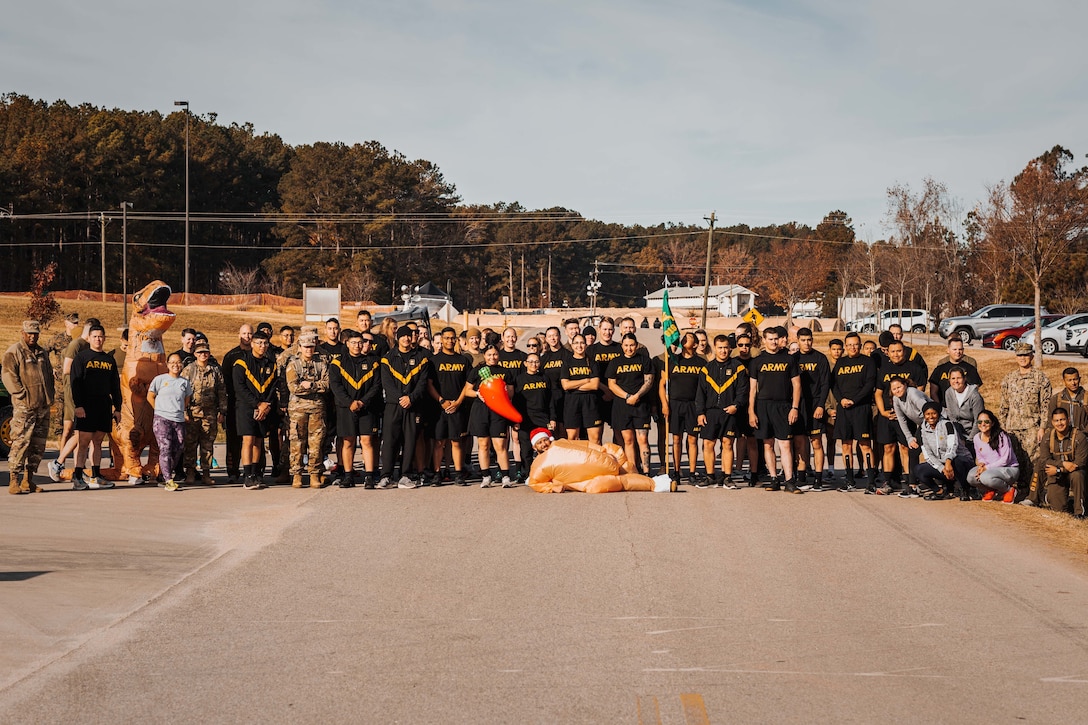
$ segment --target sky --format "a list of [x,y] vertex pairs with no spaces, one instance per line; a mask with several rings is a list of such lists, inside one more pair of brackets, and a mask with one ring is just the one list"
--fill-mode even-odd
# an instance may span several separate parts
[[815,226],[829,210],[847,211],[861,239],[886,239],[887,188],[898,183],[918,190],[927,176],[945,184],[964,213],[985,197],[988,186],[1010,179],[1032,159],[1058,143],[1073,151],[1080,166],[1088,152],[1088,4],[1071,0],[864,2],[845,0],[588,0],[527,3],[507,0],[354,0],[191,0],[187,3],[38,0],[6,4],[0,25],[0,92],[121,109],[174,111],[173,100],[188,100],[194,114],[216,113],[219,123],[249,123],[294,145],[319,141],[378,142],[409,157],[432,160],[466,203],[519,202],[528,209],[564,207],[600,221],[650,225],[665,222],[701,224],[713,210],[720,226],[799,222]]

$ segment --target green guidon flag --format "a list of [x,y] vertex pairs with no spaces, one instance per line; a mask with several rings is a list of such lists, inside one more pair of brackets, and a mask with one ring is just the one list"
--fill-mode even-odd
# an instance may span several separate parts
[[663,296],[662,319],[662,330],[664,339],[667,347],[676,347],[680,342],[680,334],[671,310],[669,303],[668,291],[666,289]]

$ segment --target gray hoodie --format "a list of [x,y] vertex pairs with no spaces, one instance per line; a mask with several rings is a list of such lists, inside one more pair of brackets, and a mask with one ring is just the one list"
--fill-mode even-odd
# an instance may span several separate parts
[[964,400],[962,406],[958,401],[958,396],[955,390],[949,387],[945,394],[945,405],[944,416],[954,423],[961,425],[967,440],[972,440],[977,431],[976,418],[985,408],[984,401],[976,385],[968,384],[964,391]]
[[927,403],[932,402],[925,394],[915,387],[908,386],[905,398],[893,397],[893,408],[900,427],[908,443],[916,442],[916,437],[911,431],[907,421],[913,422],[916,430],[923,422],[922,409]]

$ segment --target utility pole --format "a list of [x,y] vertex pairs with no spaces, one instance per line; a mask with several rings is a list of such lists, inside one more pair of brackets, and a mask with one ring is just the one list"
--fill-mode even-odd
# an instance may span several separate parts
[[127,284],[127,209],[133,206],[131,202],[124,201],[120,204],[122,211],[122,220],[123,224],[122,229],[122,279],[122,292],[124,308],[124,319],[126,322],[129,318],[129,304]]
[[105,214],[100,211],[101,248],[101,296],[102,302],[106,302],[106,221]]
[[590,281],[587,287],[587,295],[591,301],[591,322],[595,322],[596,312],[596,302],[601,284],[599,281],[599,271],[598,260],[595,259],[593,271],[590,277]]
[[555,306],[553,301],[552,292],[552,257],[549,253],[548,262],[547,291],[547,296],[548,304],[553,307]]
[[711,259],[712,251],[714,226],[716,219],[716,214],[712,211],[709,217],[704,217],[709,223],[709,229],[705,271],[703,301],[702,308],[702,327],[705,331],[707,324],[707,318],[708,296],[710,281]]

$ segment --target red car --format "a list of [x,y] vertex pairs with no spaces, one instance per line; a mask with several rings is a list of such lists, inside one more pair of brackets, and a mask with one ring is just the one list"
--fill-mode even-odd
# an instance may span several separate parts
[[[1034,328],[1035,320],[1033,316],[1019,320],[1017,326],[1002,329],[985,335],[982,341],[982,346],[986,348],[1004,349],[1011,351],[1024,333]],[[1040,322],[1044,327],[1050,323],[1059,319],[1064,316],[1053,314],[1043,314]]]

